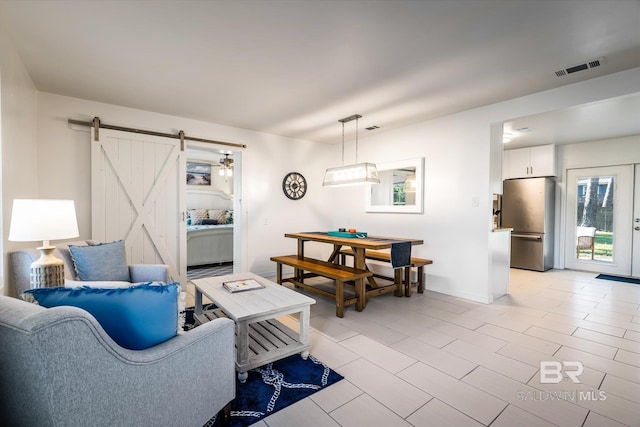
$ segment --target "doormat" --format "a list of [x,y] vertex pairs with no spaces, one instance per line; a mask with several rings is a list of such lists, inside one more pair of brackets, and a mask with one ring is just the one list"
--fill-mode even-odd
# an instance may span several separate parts
[[635,284],[639,284],[640,286],[640,279],[636,278],[627,277],[610,275],[603,274],[599,274],[596,278],[599,279],[615,281],[629,283]]

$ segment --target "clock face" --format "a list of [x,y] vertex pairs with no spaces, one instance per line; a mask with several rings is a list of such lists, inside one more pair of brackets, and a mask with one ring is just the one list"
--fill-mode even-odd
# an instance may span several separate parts
[[306,193],[307,188],[307,184],[305,178],[299,173],[295,172],[291,172],[286,175],[283,180],[282,186],[284,194],[289,198],[293,200],[297,200],[302,198]]

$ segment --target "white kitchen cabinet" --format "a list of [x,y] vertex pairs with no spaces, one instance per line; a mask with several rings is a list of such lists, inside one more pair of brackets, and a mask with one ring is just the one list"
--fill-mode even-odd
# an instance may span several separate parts
[[504,173],[504,179],[517,178],[556,176],[556,164],[555,145],[549,145],[537,146],[519,149],[507,150],[504,153],[504,163],[503,167]]

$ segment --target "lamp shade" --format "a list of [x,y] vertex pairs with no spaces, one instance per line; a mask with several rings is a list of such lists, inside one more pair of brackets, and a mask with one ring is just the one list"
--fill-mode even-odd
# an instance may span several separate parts
[[41,241],[58,240],[79,237],[74,200],[33,199],[15,199],[13,205],[9,236],[9,241]]
[[404,185],[403,191],[406,193],[415,193],[417,188],[416,181],[416,175],[414,174],[412,175],[408,175],[405,180]]
[[371,163],[360,163],[327,169],[324,177],[323,186],[336,186],[356,184],[367,183],[379,183],[378,172],[375,164]]

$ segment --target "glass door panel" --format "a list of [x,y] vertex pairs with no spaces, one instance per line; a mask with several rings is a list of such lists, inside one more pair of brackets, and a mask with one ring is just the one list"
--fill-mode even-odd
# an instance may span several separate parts
[[579,169],[571,169],[567,171],[567,207],[565,251],[565,267],[611,274],[629,275],[631,268],[631,234],[628,227],[632,213],[633,169],[631,165],[610,167]]
[[577,185],[576,234],[576,258],[596,260],[609,263],[613,262],[613,252],[614,230],[613,224],[614,202],[614,197],[616,180],[616,176],[588,176],[577,179]]

